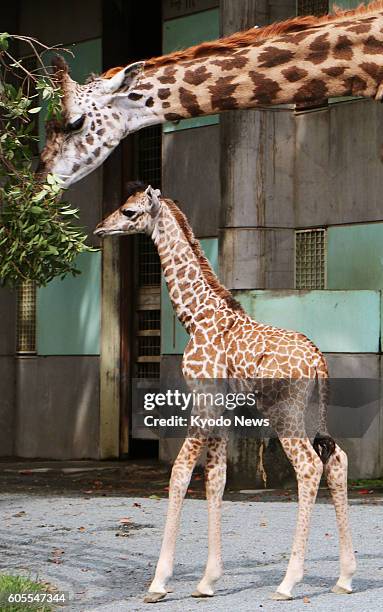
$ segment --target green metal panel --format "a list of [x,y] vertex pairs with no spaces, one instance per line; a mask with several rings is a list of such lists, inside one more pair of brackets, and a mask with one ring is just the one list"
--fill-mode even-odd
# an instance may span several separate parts
[[363,290],[358,291],[255,291],[236,291],[236,296],[248,313],[258,321],[287,329],[295,330],[304,333],[324,352],[367,353],[374,353],[379,352],[380,340],[380,326],[381,296],[380,292]]
[[340,8],[338,9],[348,10],[356,8],[361,4],[362,4],[361,0],[337,0],[333,2],[330,2],[330,12],[334,11],[334,8]]
[[342,226],[329,228],[327,238],[327,289],[383,289],[383,223],[366,224]]
[[[99,73],[102,71],[102,43],[101,38],[100,38],[65,46],[75,55],[65,54],[65,58],[70,68],[71,77],[79,83],[84,83],[87,78],[92,72]],[[41,112],[39,116],[39,146],[41,151],[45,143],[45,132],[44,117],[45,113]],[[55,53],[49,52],[44,55],[44,63],[49,64]]]
[[[167,53],[189,47],[204,41],[213,40],[219,38],[219,9],[213,9],[170,20],[164,22],[163,29],[163,52]],[[205,117],[199,117],[182,120],[178,124],[166,123],[163,127],[164,132],[169,132],[208,125],[215,124],[219,122],[218,114]]]
[[88,355],[99,354],[100,328],[101,257],[101,252],[79,254],[77,261],[77,266],[81,272],[77,277],[68,276],[62,280],[54,279],[45,287],[37,289],[37,349],[39,355]]
[[[161,354],[182,354],[187,344],[189,337],[185,330],[178,320],[173,309],[168,293],[167,287],[164,279],[162,279],[161,296]],[[210,262],[216,272],[218,268],[218,238],[201,239],[201,244],[207,258]]]

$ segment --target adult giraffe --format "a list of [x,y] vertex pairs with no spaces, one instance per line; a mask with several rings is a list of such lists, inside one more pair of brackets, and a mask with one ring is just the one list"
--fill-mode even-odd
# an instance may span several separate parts
[[[340,545],[340,576],[332,591],[336,593],[352,593],[351,581],[356,567],[347,514],[347,456],[327,433],[326,419],[327,407],[327,368],[325,360],[317,347],[302,334],[258,323],[245,313],[226,288],[220,284],[195,238],[186,218],[173,201],[161,197],[160,191],[134,184],[130,196],[124,205],[98,225],[95,233],[100,236],[146,233],[152,238],[157,248],[172,303],[179,319],[191,337],[183,356],[182,371],[192,388],[201,379],[226,379],[258,391],[257,407],[268,418],[296,472],[299,498],[297,526],[287,571],[273,598],[281,600],[291,599],[293,586],[303,578],[304,559],[311,514],[323,469],[326,475],[336,511]],[[176,540],[182,504],[195,465],[205,445],[208,449],[205,469],[208,506],[208,558],[204,574],[193,596],[205,597],[214,595],[214,587],[222,572],[221,547],[221,503],[226,477],[226,432],[212,436],[209,429],[197,426],[190,428],[172,470],[169,491],[169,506],[162,547],[154,578],[145,601],[152,604],[167,595],[167,582],[172,575]],[[319,387],[319,432],[312,445],[306,433],[305,410],[315,379]],[[204,417],[218,416],[213,408],[201,411]],[[194,415],[201,414],[200,407],[195,407]]]
[[58,174],[66,187],[82,178],[99,166],[125,136],[145,126],[236,109],[245,109],[283,103],[316,104],[329,97],[356,95],[379,100],[383,99],[383,0],[377,0],[366,6],[321,17],[298,17],[273,25],[238,33],[216,41],[204,43],[194,47],[120,68],[115,68],[83,85],[79,85],[70,78],[65,62],[61,58],[56,61],[56,71],[63,90],[63,121],[47,123],[47,143],[41,154],[40,171]]

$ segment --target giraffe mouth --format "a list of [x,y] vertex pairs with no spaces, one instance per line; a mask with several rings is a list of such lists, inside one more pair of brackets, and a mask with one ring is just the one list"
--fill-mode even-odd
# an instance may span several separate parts
[[124,235],[124,232],[121,230],[109,230],[105,228],[96,228],[93,233],[97,236],[102,237],[120,235]]

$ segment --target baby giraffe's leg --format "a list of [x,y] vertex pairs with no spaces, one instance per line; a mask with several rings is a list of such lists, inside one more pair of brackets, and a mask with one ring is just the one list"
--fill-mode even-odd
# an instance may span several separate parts
[[226,481],[226,460],[227,440],[223,438],[216,438],[212,437],[208,439],[208,446],[206,463],[205,468],[206,492],[208,507],[208,558],[204,574],[192,596],[195,597],[205,597],[214,595],[214,586],[216,582],[222,574],[221,535],[221,514],[222,498]]
[[175,462],[172,471],[169,487],[169,498],[166,522],[159,560],[158,561],[154,578],[149,588],[149,592],[144,599],[145,603],[154,603],[165,597],[167,593],[166,584],[173,572],[174,556],[176,543],[176,539],[179,526],[182,505],[191,477],[195,465],[204,445],[204,441],[194,438],[187,438],[184,442]]
[[352,578],[356,568],[356,564],[351,535],[348,518],[347,483],[347,454],[337,445],[335,451],[331,456],[325,466],[325,472],[335,509],[339,534],[340,560],[340,576],[332,591],[337,594],[352,593]]
[[292,590],[296,583],[302,579],[303,575],[305,554],[311,515],[323,470],[323,464],[313,448],[308,438],[281,438],[281,443],[296,472],[298,487],[298,515],[296,528],[291,555],[285,577],[271,598],[281,600],[292,599]]

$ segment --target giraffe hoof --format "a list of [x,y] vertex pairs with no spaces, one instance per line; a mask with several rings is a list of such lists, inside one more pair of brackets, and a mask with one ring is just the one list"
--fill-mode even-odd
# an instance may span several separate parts
[[144,603],[156,603],[161,600],[164,599],[169,591],[163,593],[149,592],[144,598]]
[[291,600],[294,598],[290,595],[286,594],[276,591],[276,592],[272,594],[271,599],[273,600],[284,601]]
[[333,593],[342,595],[343,594],[351,594],[352,592],[352,590],[341,586],[336,584],[331,590]]
[[213,597],[214,594],[213,593],[209,594],[207,593],[203,593],[197,589],[190,595],[194,598],[206,598]]

